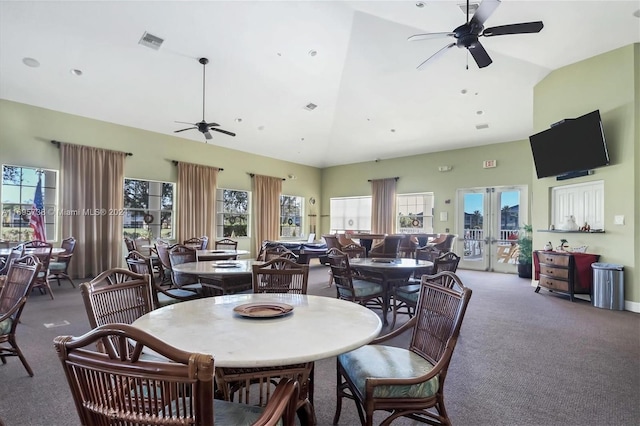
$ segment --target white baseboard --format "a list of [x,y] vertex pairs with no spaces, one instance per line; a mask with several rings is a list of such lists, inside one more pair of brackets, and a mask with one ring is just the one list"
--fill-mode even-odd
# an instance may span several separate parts
[[640,303],[638,302],[634,302],[625,300],[625,310],[637,313],[640,313]]

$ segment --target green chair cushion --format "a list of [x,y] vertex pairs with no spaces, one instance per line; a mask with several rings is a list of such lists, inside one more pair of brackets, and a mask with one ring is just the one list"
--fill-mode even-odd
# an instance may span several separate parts
[[8,318],[0,322],[0,335],[8,334],[12,328],[13,320],[12,318]]
[[[165,306],[176,303],[181,302],[182,300],[171,297],[163,293],[159,292],[157,294],[160,307]],[[169,294],[180,297],[187,297],[192,298],[198,295],[192,291],[181,289],[174,289],[166,290]]]
[[[381,345],[367,345],[353,351],[338,356],[339,361],[348,376],[364,396],[365,390],[365,379],[370,378],[412,378],[426,374],[434,368],[432,364],[417,354],[406,349]],[[439,386],[438,376],[430,380],[413,385],[401,385],[379,386],[375,388],[373,397],[380,398],[424,398],[434,396]]]
[[[218,425],[249,426],[255,423],[263,411],[262,407],[252,405],[230,402],[217,399],[213,399],[214,413],[214,424]],[[184,409],[190,413],[190,404],[191,400],[185,399],[183,407],[182,400],[180,405],[176,404],[176,401],[172,402],[171,407],[171,412],[182,415]],[[281,425],[281,420],[277,425]],[[162,416],[163,412],[158,414]]]
[[50,262],[49,267],[49,271],[51,272],[58,271],[63,272],[65,269],[67,264],[64,262]]
[[[384,290],[381,284],[373,282],[361,280],[352,280],[355,294],[356,297],[364,297],[373,295],[381,293]],[[343,288],[339,288],[340,295],[350,297],[352,292]]]
[[412,301],[416,304],[418,299],[420,286],[421,285],[415,285],[401,286],[396,289],[396,294],[399,299]]

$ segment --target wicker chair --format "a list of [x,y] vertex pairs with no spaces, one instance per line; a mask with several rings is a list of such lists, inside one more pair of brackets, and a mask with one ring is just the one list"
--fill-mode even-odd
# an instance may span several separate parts
[[33,376],[33,371],[26,360],[16,341],[16,329],[20,319],[21,314],[33,285],[35,279],[42,266],[38,258],[32,255],[28,255],[13,260],[10,265],[4,282],[4,286],[0,292],[0,359],[3,364],[6,364],[6,357],[11,356],[17,356],[20,360],[30,376]]
[[76,239],[73,237],[68,237],[62,241],[61,246],[65,251],[59,254],[55,255],[49,265],[49,278],[55,278],[59,286],[61,285],[60,278],[67,279],[75,289],[75,284],[68,274],[68,268],[74,252],[76,244]]
[[198,250],[203,250],[207,248],[208,244],[208,239],[207,235],[202,237],[196,237],[185,240],[184,240],[182,245]]
[[12,248],[12,249],[8,256],[4,259],[4,263],[0,269],[0,289],[2,289],[7,274],[10,266],[13,261],[23,256],[24,254],[24,248],[22,244],[17,246]]
[[49,281],[49,266],[52,256],[53,245],[44,241],[33,240],[24,244],[25,251],[28,249],[39,249],[39,251],[36,255],[42,265],[34,281],[32,289],[38,288],[43,293],[48,292],[52,300],[55,299]]
[[395,326],[397,315],[401,313],[406,313],[411,317],[416,306],[421,283],[423,275],[435,275],[445,272],[455,273],[461,258],[454,253],[449,252],[442,254],[433,260],[433,266],[424,270],[418,270],[422,272],[414,273],[414,277],[410,279],[408,285],[394,286],[393,291],[393,319],[391,327]]
[[237,250],[237,248],[238,242],[234,240],[226,238],[223,239],[215,241],[215,249],[218,250]]
[[173,285],[171,270],[171,264],[169,256],[169,252],[175,245],[170,245],[164,241],[158,240],[155,245],[155,249],[158,256],[159,261],[161,269],[160,277],[162,285],[167,284]]
[[[222,395],[225,400],[233,401],[236,394],[241,402],[263,405],[269,400],[272,385],[283,378],[290,378],[298,381],[301,386],[300,397],[296,407],[300,417],[300,424],[315,424],[315,416],[312,405],[313,395],[313,362],[295,364],[266,368],[216,368],[216,380]],[[254,293],[283,293],[306,294],[309,268],[307,264],[299,264],[289,259],[283,258],[274,258],[261,265],[253,265],[253,287]],[[252,398],[252,393],[258,395],[257,400]]]
[[355,302],[371,308],[378,308],[385,312],[387,311],[387,305],[384,288],[381,283],[370,281],[359,275],[350,269],[349,256],[337,249],[333,248],[328,251],[328,257],[332,275],[336,286],[338,298]]
[[203,291],[198,276],[192,274],[176,273],[173,269],[175,265],[191,262],[197,262],[197,253],[196,249],[183,245],[175,245],[169,252],[170,265],[172,270],[171,274],[174,287],[200,292]]
[[125,245],[128,251],[132,251],[136,250],[136,245],[134,240],[128,237],[124,237],[124,239]]
[[157,308],[184,301],[196,299],[202,297],[197,292],[178,288],[171,288],[165,289],[155,282],[155,277],[153,273],[153,267],[150,258],[144,256],[140,253],[136,251],[132,251],[127,255],[126,260],[129,270],[137,274],[146,274],[150,276],[152,296],[155,308]]
[[[334,424],[338,422],[342,406],[342,398],[354,399],[362,425],[373,425],[373,411],[382,410],[391,413],[381,424],[388,425],[395,419],[403,416],[426,423],[438,425],[451,425],[444,404],[444,383],[452,355],[457,341],[464,316],[472,291],[463,285],[455,274],[450,288],[430,281],[423,277],[415,316],[402,326],[388,334],[376,339],[369,344],[358,349],[338,356],[337,363],[338,386],[337,391],[337,403]],[[413,332],[407,349],[380,344],[409,330]]]
[[406,237],[403,235],[387,235],[382,242],[372,247],[368,254],[369,257],[376,258],[399,258],[399,249],[401,240]]
[[[237,404],[213,399],[214,387],[213,381],[214,361],[211,355],[185,352],[169,345],[142,331],[126,324],[107,324],[79,337],[59,336],[53,340],[76,406],[77,413],[82,425],[135,424],[162,425],[193,425],[210,426],[215,425],[249,424],[265,426],[280,424],[293,426],[295,418],[295,404],[298,398],[298,383],[286,379],[279,383],[268,405],[264,409],[243,404]],[[163,359],[146,359],[140,356],[147,349],[162,355]],[[105,353],[95,352],[90,348],[102,341],[105,346]]]
[[282,293],[307,294],[309,266],[305,264],[299,264],[292,260],[280,257],[272,259],[263,264],[257,264],[253,265],[253,271],[252,280],[254,293]]

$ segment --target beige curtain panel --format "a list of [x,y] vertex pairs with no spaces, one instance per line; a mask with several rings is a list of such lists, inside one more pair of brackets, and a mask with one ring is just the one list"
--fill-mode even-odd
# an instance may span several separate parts
[[274,177],[255,175],[253,176],[254,198],[254,213],[256,252],[258,254],[262,241],[267,240],[275,240],[279,239],[280,205],[280,197],[282,190],[282,179]]
[[371,180],[372,190],[372,207],[371,232],[375,234],[394,234],[396,230],[395,211],[396,213],[396,188],[397,178],[390,178],[386,179]]
[[72,261],[69,266],[71,276],[82,278],[96,275],[108,269],[121,266],[122,260],[124,189],[124,167],[125,153],[78,145],[61,143],[61,218],[62,238],[75,237],[77,242]]
[[216,199],[218,168],[201,165],[179,162],[178,166],[176,239],[180,242],[195,237],[207,236],[211,239],[215,239],[216,233]]

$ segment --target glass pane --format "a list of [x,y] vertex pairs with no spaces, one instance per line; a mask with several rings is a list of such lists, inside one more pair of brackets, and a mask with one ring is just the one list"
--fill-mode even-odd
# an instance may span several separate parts
[[20,185],[22,169],[20,167],[4,165],[3,168],[3,179],[2,183],[5,185]]
[[162,210],[173,210],[173,199],[174,185],[171,183],[163,183],[162,192]]
[[245,214],[248,213],[248,192],[244,191],[224,190],[223,193],[223,204],[224,212],[227,213]]
[[124,208],[135,208],[144,209],[149,208],[148,202],[149,196],[149,182],[131,179],[125,179],[124,188]]
[[484,203],[484,194],[480,193],[466,193],[463,198],[464,224],[464,261],[482,261],[482,252],[484,244],[483,225]]

